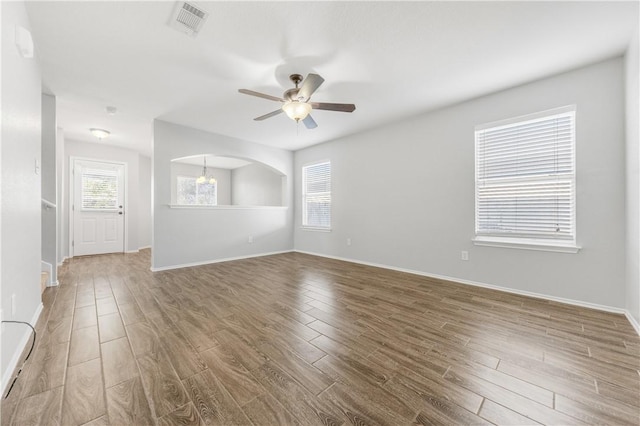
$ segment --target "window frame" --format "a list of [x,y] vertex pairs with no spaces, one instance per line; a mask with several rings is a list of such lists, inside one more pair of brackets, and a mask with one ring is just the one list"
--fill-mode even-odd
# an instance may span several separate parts
[[[82,168],[80,178],[80,210],[90,212],[114,212],[119,210],[120,193],[122,189],[119,184],[119,180],[118,171],[115,169],[109,169],[107,174],[107,169],[92,169]],[[108,177],[114,187],[112,190],[113,194],[108,199],[114,202],[107,206],[94,206],[90,207],[85,205],[85,200],[102,201],[106,201],[106,197],[97,198],[84,196],[88,193],[85,187],[85,177],[88,177],[89,175],[95,178],[100,177],[104,178]],[[105,187],[100,193],[105,194]]]
[[200,203],[191,204],[179,203],[180,193],[179,187],[180,185],[180,179],[193,179],[195,184],[196,192],[195,197],[197,201],[199,190],[199,185],[205,185],[203,184],[211,185],[207,182],[202,183],[202,184],[198,184],[197,181],[198,177],[193,176],[189,175],[185,175],[181,174],[182,175],[176,175],[175,181],[176,189],[176,197],[175,201],[177,206],[218,206],[218,191],[217,180],[215,184],[215,204],[198,204]]
[[[302,205],[301,228],[305,230],[327,232],[331,232],[332,220],[332,174],[332,165],[331,160],[323,160],[319,161],[316,161],[304,164],[301,168],[302,172],[301,176],[302,188],[301,195],[302,193]],[[323,165],[328,163],[329,167],[329,191],[313,192],[313,196],[328,196],[329,204],[329,223],[327,226],[317,225],[309,225],[308,222],[307,197],[311,195],[307,191],[307,171],[310,167]]]
[[[549,251],[569,253],[577,253],[580,248],[577,244],[576,219],[576,120],[577,112],[575,104],[566,106],[475,126],[474,139],[474,170],[475,186],[474,190],[475,212],[475,228],[473,241],[474,245]],[[479,168],[482,160],[479,156],[479,137],[481,133],[493,129],[523,126],[546,119],[550,119],[555,116],[570,116],[571,135],[570,144],[571,149],[570,160],[571,169],[569,173],[542,173],[539,169],[527,175],[521,174],[515,177],[511,176],[487,179],[480,179]],[[568,182],[570,189],[569,217],[570,223],[569,238],[557,239],[540,236],[535,236],[533,232],[497,232],[493,233],[480,229],[479,222],[480,218],[479,209],[480,197],[479,190],[488,179],[493,184],[513,185],[518,184],[531,184],[551,181],[554,178],[557,184]]]

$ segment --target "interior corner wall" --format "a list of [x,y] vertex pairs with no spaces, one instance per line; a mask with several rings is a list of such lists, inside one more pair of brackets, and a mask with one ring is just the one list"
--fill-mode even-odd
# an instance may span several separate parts
[[283,188],[282,181],[282,176],[272,171],[260,164],[251,164],[231,170],[231,200],[230,204],[250,206],[281,206],[283,201],[282,192]]
[[[132,150],[111,146],[106,143],[91,143],[69,140],[65,140],[65,148],[64,187],[66,188],[65,197],[63,204],[69,206],[70,188],[70,158],[75,157],[94,160],[119,162],[127,164],[127,180],[126,195],[127,205],[125,209],[125,218],[128,236],[125,251],[134,252],[138,250],[139,221],[140,207],[139,193],[140,189],[139,176],[139,153]],[[66,236],[69,235],[70,217],[68,208],[64,218]],[[68,244],[66,253],[70,253]]]
[[[397,123],[301,150],[295,153],[296,211],[301,211],[301,166],[310,162],[329,159],[332,163],[332,232],[317,232],[300,229],[300,215],[296,214],[294,246],[296,250],[365,262],[504,288],[622,309],[625,305],[625,255],[624,94],[622,57],[606,61],[431,112]],[[577,243],[583,248],[578,254],[473,246],[475,202],[474,191],[474,126],[572,104],[577,107]],[[469,251],[469,261],[461,261],[461,251]]]
[[[185,265],[208,263],[233,258],[248,257],[291,250],[293,245],[292,209],[291,202],[293,172],[292,168],[293,154],[288,151],[162,121],[154,120],[153,171],[153,227],[152,268],[157,270]],[[286,200],[285,208],[238,208],[234,206],[207,208],[171,208],[171,160],[178,157],[208,154],[246,159],[260,162],[274,168],[287,177]],[[254,242],[249,243],[249,236]]]
[[626,308],[634,318],[637,324],[640,324],[640,137],[639,133],[640,127],[640,86],[639,82],[640,70],[640,60],[639,56],[640,46],[640,27],[638,27],[628,49],[625,57],[626,129],[626,222],[627,229],[626,236]]
[[64,219],[67,214],[67,206],[63,203],[67,190],[64,186],[64,171],[65,164],[64,160],[65,156],[64,149],[65,145],[64,132],[63,128],[57,128],[56,139],[56,168],[57,196],[56,200],[57,208],[57,250],[58,256],[56,265],[60,266],[68,255],[68,232],[65,234],[66,224]]
[[[0,2],[1,26],[1,109],[2,119],[1,140],[1,196],[0,271],[2,320],[36,321],[41,310],[40,280],[41,260],[41,180],[35,169],[36,161],[40,162],[41,152],[41,74],[37,56],[31,59],[21,57],[14,43],[15,25],[31,30],[24,2]],[[20,324],[4,324],[1,339],[1,352],[2,390],[4,390],[22,351],[30,335],[30,328]],[[12,316],[12,295],[15,295],[15,312]]]
[[138,194],[139,208],[139,219],[138,244],[139,248],[147,248],[151,246],[151,233],[152,229],[151,212],[151,158],[146,156],[140,155],[139,160],[139,190]]
[[[53,204],[57,204],[57,160],[56,156],[57,142],[57,134],[56,99],[53,95],[42,94],[42,118],[41,131],[42,135],[41,148],[41,198]],[[57,283],[57,251],[58,247],[57,234],[58,207],[54,208],[42,208],[41,217],[41,260],[52,265],[50,283]]]

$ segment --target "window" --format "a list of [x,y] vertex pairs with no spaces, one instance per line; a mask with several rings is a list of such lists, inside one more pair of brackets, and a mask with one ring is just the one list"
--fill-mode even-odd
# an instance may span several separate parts
[[210,183],[206,181],[202,183],[197,183],[197,178],[189,176],[177,176],[177,204],[182,205],[217,205],[217,183]]
[[117,170],[109,170],[82,168],[81,183],[81,200],[82,210],[114,210],[118,208],[118,179]]
[[331,163],[328,161],[305,166],[303,168],[303,211],[302,224],[304,227],[325,229],[329,229],[331,225]]
[[575,251],[575,188],[575,107],[571,106],[477,127],[475,132],[476,166],[476,243],[530,244],[532,249],[546,246],[550,249],[566,247],[571,249],[561,251]]

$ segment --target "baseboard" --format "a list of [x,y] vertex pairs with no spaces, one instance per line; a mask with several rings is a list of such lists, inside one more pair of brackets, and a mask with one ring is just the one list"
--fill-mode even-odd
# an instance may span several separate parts
[[[572,299],[564,298],[538,293],[515,289],[452,277],[408,269],[396,267],[388,265],[369,262],[354,259],[346,258],[299,250],[294,250],[295,252],[338,260],[387,269],[422,276],[469,285],[486,288],[509,293],[533,297],[556,302],[609,312],[626,315],[627,318],[632,317],[626,309],[591,303]],[[638,323],[631,322],[637,332],[639,330]]]
[[138,248],[138,250],[150,249],[151,247],[151,245],[146,245],[148,246],[143,246]]
[[628,320],[636,331],[639,336],[640,336],[640,324],[632,314],[627,310],[625,310],[625,314]]
[[57,279],[56,281],[51,283],[46,286],[48,287],[55,287],[59,286],[59,282]]
[[123,253],[130,254],[134,254],[139,252],[139,250],[137,249],[135,250],[128,250]]
[[[46,272],[48,275],[46,286],[47,287],[49,287],[53,285],[53,275],[54,265],[50,263],[43,261],[41,261],[41,270],[42,272]],[[57,265],[56,267],[56,274],[57,272]]]
[[[6,388],[12,378],[23,351],[30,339],[32,334],[32,330],[26,326],[18,324],[13,324],[16,326],[22,326],[26,328],[25,332],[16,349],[7,367],[2,376],[1,386],[1,392],[3,398],[4,396]],[[43,309],[43,304],[40,303],[35,312],[31,320],[30,324],[35,327]]]
[[243,256],[233,257],[189,263],[166,266],[156,268],[152,266],[150,269],[152,272],[156,272],[189,267],[200,266],[210,264],[239,260],[273,255],[287,253],[294,251],[295,250],[283,250],[285,251],[280,251],[261,253]]

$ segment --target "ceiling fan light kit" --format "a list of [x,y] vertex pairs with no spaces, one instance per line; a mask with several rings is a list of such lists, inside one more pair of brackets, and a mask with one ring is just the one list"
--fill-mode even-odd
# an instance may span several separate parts
[[309,103],[297,101],[291,101],[284,104],[282,108],[288,117],[298,122],[305,119],[308,116],[312,109],[312,107]]
[[[246,89],[238,89],[239,92],[245,94],[283,103],[281,108],[261,116],[254,118],[255,121],[261,121],[279,114],[285,112],[288,117],[297,122],[302,121],[308,129],[312,129],[318,126],[310,114],[313,109],[346,112],[352,112],[356,109],[354,104],[322,103],[315,102],[311,103],[309,101],[312,95],[320,86],[325,80],[319,75],[310,73],[304,80],[301,74],[294,74],[290,75],[290,80],[295,84],[295,88],[285,91],[282,98]],[[301,88],[297,87],[302,83]]]

